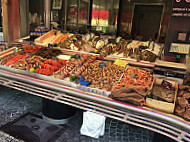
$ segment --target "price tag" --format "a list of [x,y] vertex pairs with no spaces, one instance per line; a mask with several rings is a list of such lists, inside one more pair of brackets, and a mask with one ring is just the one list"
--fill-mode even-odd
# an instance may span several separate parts
[[128,63],[128,62],[123,60],[117,59],[114,63],[114,64],[119,65],[123,67],[125,67]]
[[57,35],[57,32],[55,30],[54,35]]
[[92,93],[96,93],[95,94],[97,93],[96,89],[92,89],[92,91],[91,89]]
[[106,64],[104,63],[100,63],[99,66],[99,68],[105,68],[106,66]]
[[80,59],[81,58],[80,55],[76,54],[74,58],[76,59]]
[[77,84],[76,83],[76,88],[79,89],[79,85]]
[[22,44],[17,44],[17,47],[22,47]]
[[97,89],[97,94],[100,94],[101,96],[101,90]]
[[84,87],[84,91],[87,92],[88,92],[88,88],[86,87]]
[[76,37],[78,40],[82,40],[82,36],[81,35],[77,35]]
[[162,82],[162,86],[163,86],[168,89],[171,89],[172,88],[172,84],[170,82],[163,80]]
[[73,88],[77,88],[77,85],[75,83],[71,83],[71,87]]
[[49,48],[53,48],[53,45],[49,43],[48,46]]
[[108,43],[115,43],[115,39],[108,39]]
[[52,60],[57,61],[58,61],[58,58],[56,57],[52,57]]
[[18,52],[18,48],[16,48],[15,47],[14,52]]
[[36,47],[35,46],[34,42],[30,42],[30,46],[32,47]]

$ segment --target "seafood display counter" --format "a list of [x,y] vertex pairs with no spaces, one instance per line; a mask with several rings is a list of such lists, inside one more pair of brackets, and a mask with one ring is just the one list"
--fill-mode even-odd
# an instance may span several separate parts
[[[76,56],[66,61],[58,56],[55,60],[52,60],[52,56],[57,56],[59,51],[53,49],[36,46],[38,47],[18,48],[16,53],[15,47],[0,53],[1,62],[0,69],[0,84],[12,88],[47,99],[69,105],[78,108],[91,111],[118,120],[163,134],[177,141],[190,141],[190,122],[182,118],[175,115],[162,112],[157,110],[142,106],[145,102],[143,95],[147,92],[140,87],[139,89],[138,85],[151,87],[152,86],[151,71],[148,70],[153,70],[154,64],[152,63],[145,63],[147,71],[127,65],[126,67],[122,66],[118,63],[110,63],[109,58],[102,60],[96,58],[99,56],[92,53],[83,53],[78,51],[76,52],[62,50],[65,59],[69,55]],[[111,89],[118,89],[124,86],[128,86],[136,84],[135,89],[125,88],[132,97],[126,96],[125,99],[134,104],[130,104],[122,101],[122,96],[118,97],[117,90],[115,92]],[[133,65],[140,64],[134,61],[130,64]],[[136,79],[142,76],[146,80]],[[111,88],[105,85],[110,82]],[[47,52],[55,54],[49,57],[52,54],[46,54]],[[85,78],[79,77],[81,73]],[[123,64],[128,64],[125,59]],[[105,78],[100,81],[100,77]],[[132,105],[137,103],[139,106]],[[95,77],[98,72],[99,76]],[[89,86],[85,85],[90,82]],[[137,80],[137,83],[133,82]],[[164,83],[168,85],[168,82]]]

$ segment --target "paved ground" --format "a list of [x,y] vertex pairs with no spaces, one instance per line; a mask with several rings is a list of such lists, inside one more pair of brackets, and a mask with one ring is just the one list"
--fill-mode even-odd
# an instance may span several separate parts
[[[104,136],[99,138],[100,139],[95,139],[85,136],[80,135],[79,131],[82,124],[82,114],[80,110],[79,112],[75,118],[74,121],[69,122],[69,124],[63,126],[61,126],[65,128],[63,133],[53,141],[51,142],[152,142],[153,140],[154,133],[148,130],[137,127],[130,125],[124,123],[116,120],[107,118],[106,121],[106,129],[105,134]],[[28,112],[31,112],[35,114],[39,115],[43,114],[41,112],[41,98],[37,97],[15,90],[9,88],[3,87],[0,86],[0,126],[12,121],[17,118]]]

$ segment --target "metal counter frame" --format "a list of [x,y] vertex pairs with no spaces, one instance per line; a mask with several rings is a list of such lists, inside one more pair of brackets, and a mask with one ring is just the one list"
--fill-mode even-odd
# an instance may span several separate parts
[[[69,105],[83,110],[87,110],[115,119],[137,126],[165,135],[177,141],[190,141],[190,122],[186,121],[183,119],[173,115],[160,112],[155,110],[151,110],[147,108],[143,108],[113,100],[105,96],[83,91],[72,87],[70,87],[70,83],[63,80],[53,78],[53,77],[33,73],[26,71],[11,68],[0,65],[0,84],[4,86],[19,90],[27,93],[48,99],[54,101]],[[4,54],[8,54],[5,52],[0,54],[1,57],[3,53]]]

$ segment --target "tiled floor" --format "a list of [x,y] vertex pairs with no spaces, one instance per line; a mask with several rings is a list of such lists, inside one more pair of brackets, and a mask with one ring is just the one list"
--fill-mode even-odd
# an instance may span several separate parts
[[[70,121],[68,125],[62,126],[66,128],[64,132],[60,135],[62,136],[56,138],[55,142],[151,142],[153,138],[154,133],[145,129],[144,129],[130,125],[124,123],[116,120],[107,118],[106,121],[106,128],[105,135],[101,137],[98,139],[91,138],[86,136],[82,136],[79,131],[82,123],[82,113],[80,110],[79,112],[75,118],[74,121]],[[35,114],[41,115],[41,98],[30,95],[16,90],[12,90],[12,89],[0,86],[0,126],[12,121],[15,119],[28,112],[31,112]]]

